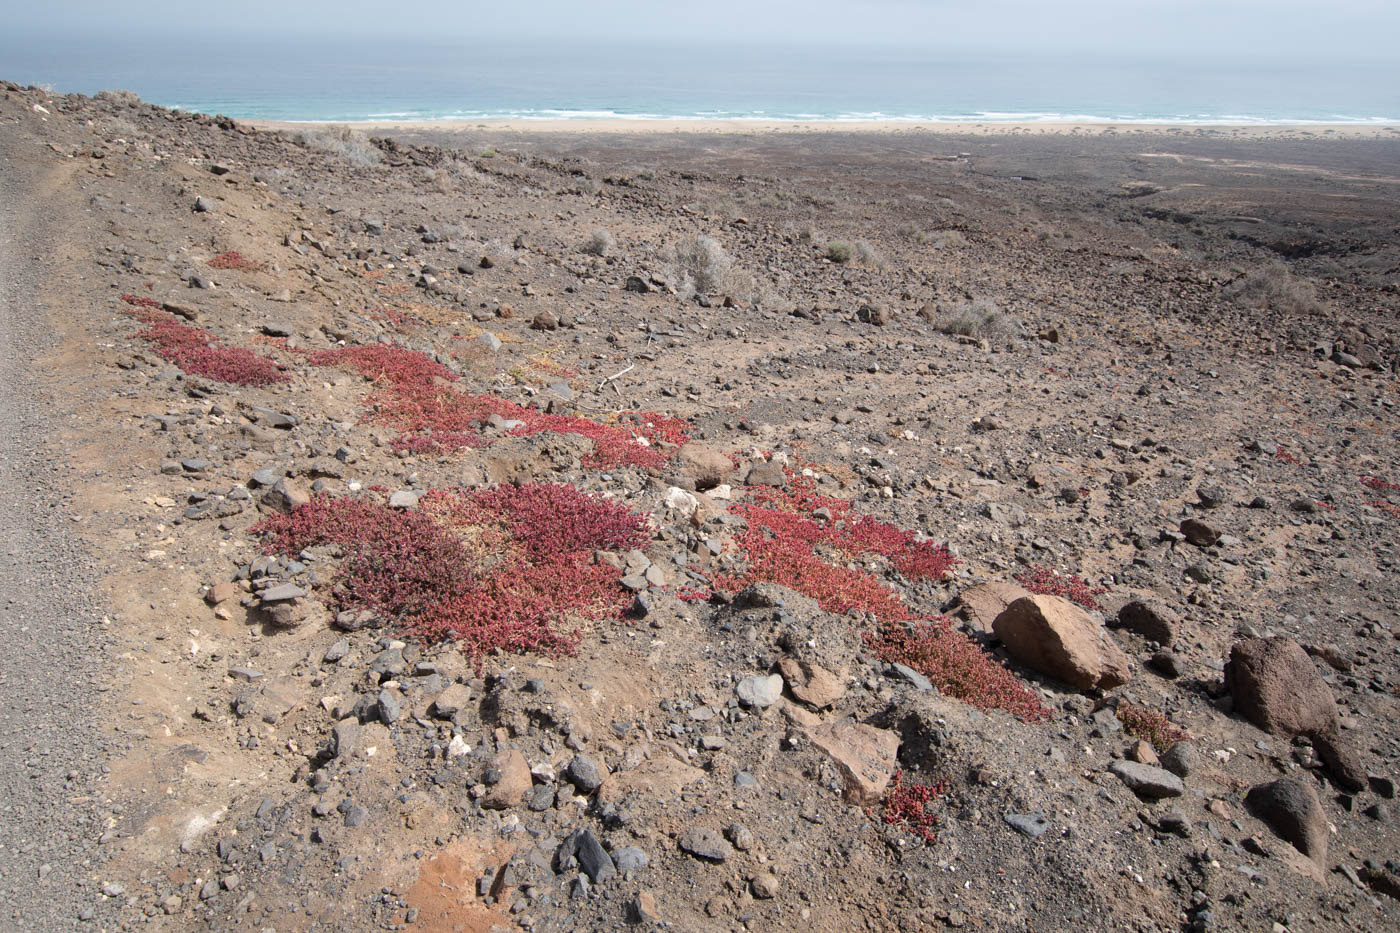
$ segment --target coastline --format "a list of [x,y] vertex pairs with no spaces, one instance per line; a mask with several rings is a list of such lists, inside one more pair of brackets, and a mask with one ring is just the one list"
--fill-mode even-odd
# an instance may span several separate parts
[[[469,133],[483,132],[528,135],[580,134],[641,135],[783,135],[850,134],[985,136],[1182,136],[1260,140],[1327,139],[1400,139],[1400,124],[1197,124],[1114,122],[961,122],[829,121],[796,122],[751,120],[609,119],[475,120],[455,121],[359,121],[343,125],[368,133],[402,132]],[[248,125],[265,130],[292,131],[332,125],[319,122],[241,120]]]

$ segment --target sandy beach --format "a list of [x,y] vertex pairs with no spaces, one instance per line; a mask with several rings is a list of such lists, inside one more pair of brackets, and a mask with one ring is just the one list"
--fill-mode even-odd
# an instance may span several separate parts
[[[816,134],[931,134],[977,136],[1088,136],[1105,135],[1198,136],[1255,139],[1300,139],[1319,138],[1371,139],[1400,137],[1400,124],[1183,124],[1120,122],[929,122],[859,121],[795,122],[752,120],[615,119],[542,119],[538,120],[403,121],[367,121],[351,124],[354,128],[367,133],[425,133],[490,132],[506,134],[691,134],[695,135]],[[263,130],[294,130],[323,124],[270,121],[245,121]]]

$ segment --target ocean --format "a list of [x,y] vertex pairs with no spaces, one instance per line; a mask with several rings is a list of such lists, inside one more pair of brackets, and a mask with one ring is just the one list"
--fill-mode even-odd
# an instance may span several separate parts
[[1193,124],[1400,123],[1400,55],[1389,61],[1308,61],[1218,56],[1140,57],[1075,54],[959,52],[880,48],[659,44],[472,42],[196,40],[138,36],[117,40],[0,38],[0,78],[88,95],[103,89],[130,89],[152,103],[245,119],[342,122],[385,120],[472,121],[498,119],[731,119],[764,121],[1140,122]]

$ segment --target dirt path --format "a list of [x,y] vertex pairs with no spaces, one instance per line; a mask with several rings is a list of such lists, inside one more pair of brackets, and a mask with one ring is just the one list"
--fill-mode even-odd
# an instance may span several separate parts
[[96,715],[106,677],[107,643],[91,577],[91,562],[73,532],[75,518],[63,503],[66,468],[53,454],[50,441],[65,412],[32,364],[55,340],[42,300],[43,276],[76,192],[64,183],[70,173],[17,134],[0,134],[0,859],[0,926],[17,930],[72,929],[76,920],[100,921],[106,903],[96,873],[102,831],[103,738]]

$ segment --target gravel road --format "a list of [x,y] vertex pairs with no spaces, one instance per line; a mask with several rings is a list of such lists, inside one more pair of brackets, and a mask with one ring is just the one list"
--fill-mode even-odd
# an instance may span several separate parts
[[43,193],[53,168],[50,155],[20,133],[0,132],[0,928],[19,931],[104,927],[117,900],[103,898],[99,871],[104,745],[98,716],[108,658],[91,561],[72,532],[72,516],[62,503],[62,488],[69,471],[53,460],[46,443],[65,412],[43,393],[42,375],[31,372],[32,360],[54,339],[39,294],[55,237],[64,229],[65,206],[73,194]]

